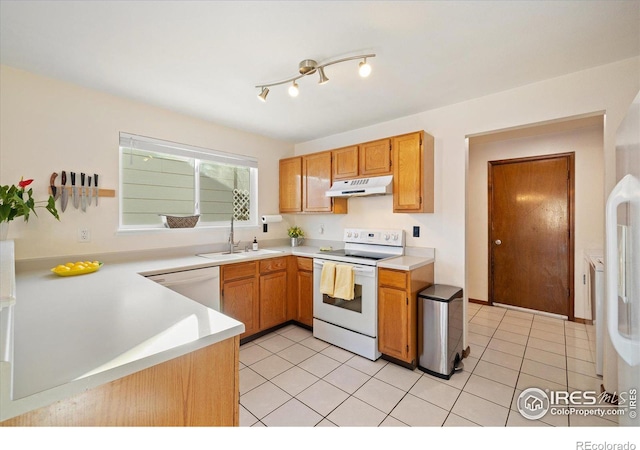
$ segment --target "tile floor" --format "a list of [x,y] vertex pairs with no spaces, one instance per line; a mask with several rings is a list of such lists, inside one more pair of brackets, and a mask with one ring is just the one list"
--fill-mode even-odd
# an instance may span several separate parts
[[546,416],[536,422],[524,419],[514,405],[522,389],[534,387],[562,390],[600,390],[601,379],[595,375],[594,360],[595,331],[592,326],[496,307],[469,304],[468,344],[471,348],[471,355],[464,360],[465,370],[445,380],[425,374],[417,369],[412,371],[381,359],[374,362],[315,338],[309,330],[290,325],[240,347],[240,426],[340,426],[616,426],[616,422],[599,417],[565,416]]

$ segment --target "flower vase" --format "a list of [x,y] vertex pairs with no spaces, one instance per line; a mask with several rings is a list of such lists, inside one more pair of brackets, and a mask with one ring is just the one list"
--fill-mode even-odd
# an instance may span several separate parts
[[0,241],[4,241],[8,239],[9,224],[8,220],[7,222],[0,222]]
[[296,247],[301,245],[303,241],[303,238],[299,237],[292,237],[291,240],[291,245],[292,247]]

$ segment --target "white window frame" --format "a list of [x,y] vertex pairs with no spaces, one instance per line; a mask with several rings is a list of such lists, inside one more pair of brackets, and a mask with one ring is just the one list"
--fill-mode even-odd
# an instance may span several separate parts
[[200,162],[213,162],[248,167],[250,171],[250,191],[249,220],[243,221],[238,220],[233,224],[239,227],[258,227],[258,163],[256,158],[252,157],[162,140],[128,133],[120,132],[119,143],[119,196],[118,232],[135,232],[146,231],[207,229],[228,227],[231,217],[226,221],[205,222],[199,221],[194,228],[184,229],[168,229],[161,224],[157,225],[148,224],[136,225],[123,225],[123,186],[124,174],[123,160],[126,155],[126,149],[144,150],[195,159],[194,170],[194,178],[195,202],[194,206],[195,214],[200,214],[200,177],[199,170]]

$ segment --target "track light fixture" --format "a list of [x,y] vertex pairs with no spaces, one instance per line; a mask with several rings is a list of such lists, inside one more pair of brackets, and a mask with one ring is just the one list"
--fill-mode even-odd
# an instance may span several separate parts
[[367,63],[367,58],[372,58],[376,56],[375,54],[367,54],[343,58],[321,64],[319,64],[314,60],[308,59],[304,60],[299,63],[299,75],[277,82],[261,84],[254,87],[262,90],[258,96],[258,98],[266,103],[266,98],[269,92],[269,87],[285,84],[292,83],[288,90],[289,94],[293,97],[299,96],[299,88],[296,80],[308,75],[318,72],[319,76],[319,84],[326,84],[329,80],[324,71],[324,68],[331,65],[354,60],[363,60],[359,63],[358,70],[360,76],[364,78],[369,76],[371,72],[371,66]]

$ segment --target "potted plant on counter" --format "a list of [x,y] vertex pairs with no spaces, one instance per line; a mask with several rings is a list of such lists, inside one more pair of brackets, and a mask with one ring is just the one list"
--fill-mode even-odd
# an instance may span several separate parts
[[293,226],[288,229],[288,235],[291,239],[291,246],[294,247],[301,245],[304,240],[304,233],[302,229],[296,226]]
[[8,228],[9,222],[19,217],[23,217],[25,222],[28,222],[31,211],[37,216],[35,208],[39,206],[43,206],[58,220],[60,220],[55,204],[54,197],[50,195],[48,200],[38,201],[34,201],[32,188],[25,190],[33,181],[32,179],[24,180],[22,177],[18,185],[6,185],[0,186],[0,240],[6,240],[8,232]]

